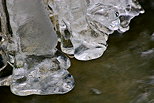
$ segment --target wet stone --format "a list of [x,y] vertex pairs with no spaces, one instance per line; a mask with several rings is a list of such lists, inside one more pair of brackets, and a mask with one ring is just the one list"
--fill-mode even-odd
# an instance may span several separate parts
[[90,90],[93,94],[98,95],[102,94],[102,91],[98,89],[94,88],[90,88],[92,89]]

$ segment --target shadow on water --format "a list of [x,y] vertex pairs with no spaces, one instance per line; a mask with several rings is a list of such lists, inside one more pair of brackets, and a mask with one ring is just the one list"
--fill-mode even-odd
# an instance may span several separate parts
[[9,87],[0,87],[0,103],[154,103],[154,33],[154,4],[153,0],[146,0],[141,0],[141,3],[146,11],[145,14],[139,16],[132,20],[129,31],[122,35],[118,34],[111,35],[108,42],[109,46],[107,50],[104,55],[100,58],[96,60],[85,62],[78,61],[72,58],[72,65],[69,71],[72,73],[76,81],[76,86],[73,91],[64,95],[35,96],[35,95],[24,97],[15,96],[15,95],[11,93]]

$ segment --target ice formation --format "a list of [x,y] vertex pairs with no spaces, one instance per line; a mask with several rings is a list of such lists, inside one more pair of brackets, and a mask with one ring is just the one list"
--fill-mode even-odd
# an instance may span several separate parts
[[61,34],[60,39],[61,37],[61,48],[63,52],[69,54],[73,54],[76,59],[80,60],[84,60],[84,61],[98,58],[99,57],[103,54],[107,47],[107,43],[106,42],[108,38],[109,34],[111,34],[115,31],[124,32],[128,30],[130,21],[132,18],[144,12],[141,7],[136,0],[50,0],[49,5],[53,11],[53,18],[58,16],[58,24],[56,21],[57,29]]
[[70,60],[65,55],[55,48],[57,44],[57,36],[53,29],[52,23],[51,22],[45,9],[45,6],[41,0],[7,0],[7,4],[9,15],[11,27],[13,32],[12,37],[9,38],[11,42],[10,42],[6,45],[7,47],[8,55],[13,58],[12,62],[14,63],[13,73],[11,77],[11,80],[9,79],[3,78],[0,83],[2,85],[10,85],[11,89],[12,92],[17,95],[24,96],[32,94],[38,94],[42,95],[49,94],[63,94],[70,91],[74,86],[74,82],[73,78],[69,73],[67,70],[70,66]]
[[[73,55],[76,59],[85,61],[95,59],[99,57],[103,54],[107,47],[107,42],[109,35],[115,31],[124,32],[129,29],[129,24],[131,19],[140,14],[144,12],[141,7],[136,0],[6,0],[0,0],[0,18],[1,16],[0,23],[7,25],[0,25],[2,26],[0,30],[1,34],[0,49],[0,86],[10,86],[13,93],[17,95],[24,96],[34,94],[44,95],[49,94],[63,94],[68,92],[73,89],[74,85],[74,80],[71,74],[67,70],[71,64],[69,58],[62,53],[63,52],[69,55]],[[5,75],[6,71],[10,73],[11,69],[5,68],[9,65],[13,67],[13,71],[11,75]],[[59,39],[62,52],[59,51],[56,47]],[[11,27],[12,33],[8,32],[8,27],[9,23]],[[59,36],[57,38],[56,32]]]

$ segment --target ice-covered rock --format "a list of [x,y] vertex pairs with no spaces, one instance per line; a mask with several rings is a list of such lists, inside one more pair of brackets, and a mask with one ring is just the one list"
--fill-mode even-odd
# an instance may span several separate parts
[[75,58],[79,60],[88,60],[95,59],[99,57],[103,54],[107,47],[107,43],[106,42],[108,39],[109,34],[111,34],[116,30],[120,32],[124,32],[128,30],[130,21],[133,18],[144,12],[141,7],[136,0],[50,0],[49,5],[52,9],[54,13],[52,16],[56,18],[57,18],[58,15],[58,24],[56,24],[57,30],[59,30],[61,34],[61,47],[62,51],[68,54],[74,54]]

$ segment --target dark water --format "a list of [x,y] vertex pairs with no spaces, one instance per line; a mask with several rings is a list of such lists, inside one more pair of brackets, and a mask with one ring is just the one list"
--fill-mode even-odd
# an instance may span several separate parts
[[[132,20],[129,31],[122,35],[118,34],[111,35],[108,42],[109,45],[107,50],[104,55],[100,58],[96,60],[85,62],[78,61],[72,58],[72,65],[69,71],[72,73],[76,81],[76,85],[73,91],[72,91],[67,94],[61,95],[38,96],[34,95],[25,97],[21,97],[13,95],[10,91],[9,87],[0,87],[0,103],[154,103],[154,36],[151,35],[154,33],[154,0],[147,0],[141,0],[142,5],[146,11],[146,13]],[[99,91],[95,91],[95,89],[98,90]]]

